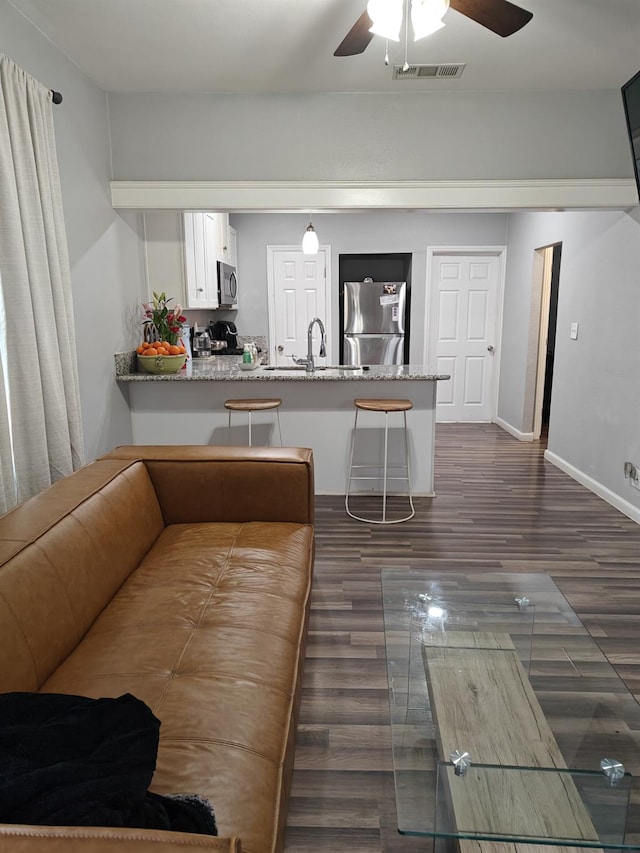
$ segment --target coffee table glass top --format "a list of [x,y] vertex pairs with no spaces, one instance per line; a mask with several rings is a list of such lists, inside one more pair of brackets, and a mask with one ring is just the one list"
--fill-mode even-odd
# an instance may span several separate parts
[[468,573],[388,569],[381,574],[398,826],[400,833],[459,839],[485,840],[640,850],[640,707],[551,579],[543,574]]

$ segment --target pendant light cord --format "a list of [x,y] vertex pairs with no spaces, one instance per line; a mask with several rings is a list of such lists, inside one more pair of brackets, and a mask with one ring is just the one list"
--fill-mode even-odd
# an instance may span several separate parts
[[403,71],[406,72],[409,66],[408,61],[408,28],[409,24],[408,20],[409,16],[409,0],[405,0],[404,6],[405,12],[404,19],[405,17],[405,59],[403,67]]

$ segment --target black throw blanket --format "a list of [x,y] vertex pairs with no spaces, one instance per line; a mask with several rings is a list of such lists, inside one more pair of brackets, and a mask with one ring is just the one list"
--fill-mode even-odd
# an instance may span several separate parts
[[156,763],[160,723],[145,703],[130,694],[115,698],[94,699],[64,694],[30,693],[0,693],[0,823],[153,828],[216,835],[217,829],[209,801],[196,795],[161,796],[148,791]]

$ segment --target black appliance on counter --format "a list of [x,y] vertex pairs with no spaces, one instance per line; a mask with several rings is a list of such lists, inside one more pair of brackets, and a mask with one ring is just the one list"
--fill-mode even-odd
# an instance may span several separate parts
[[243,351],[243,347],[238,347],[237,332],[236,324],[231,321],[218,321],[211,324],[208,329],[210,338],[215,341],[226,341],[227,347],[216,352],[217,355],[240,355]]

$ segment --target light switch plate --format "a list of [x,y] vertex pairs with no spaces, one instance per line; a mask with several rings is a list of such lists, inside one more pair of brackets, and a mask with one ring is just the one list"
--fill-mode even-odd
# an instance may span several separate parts
[[572,322],[570,328],[570,339],[573,340],[577,340],[578,336],[578,332],[579,324],[576,322]]

